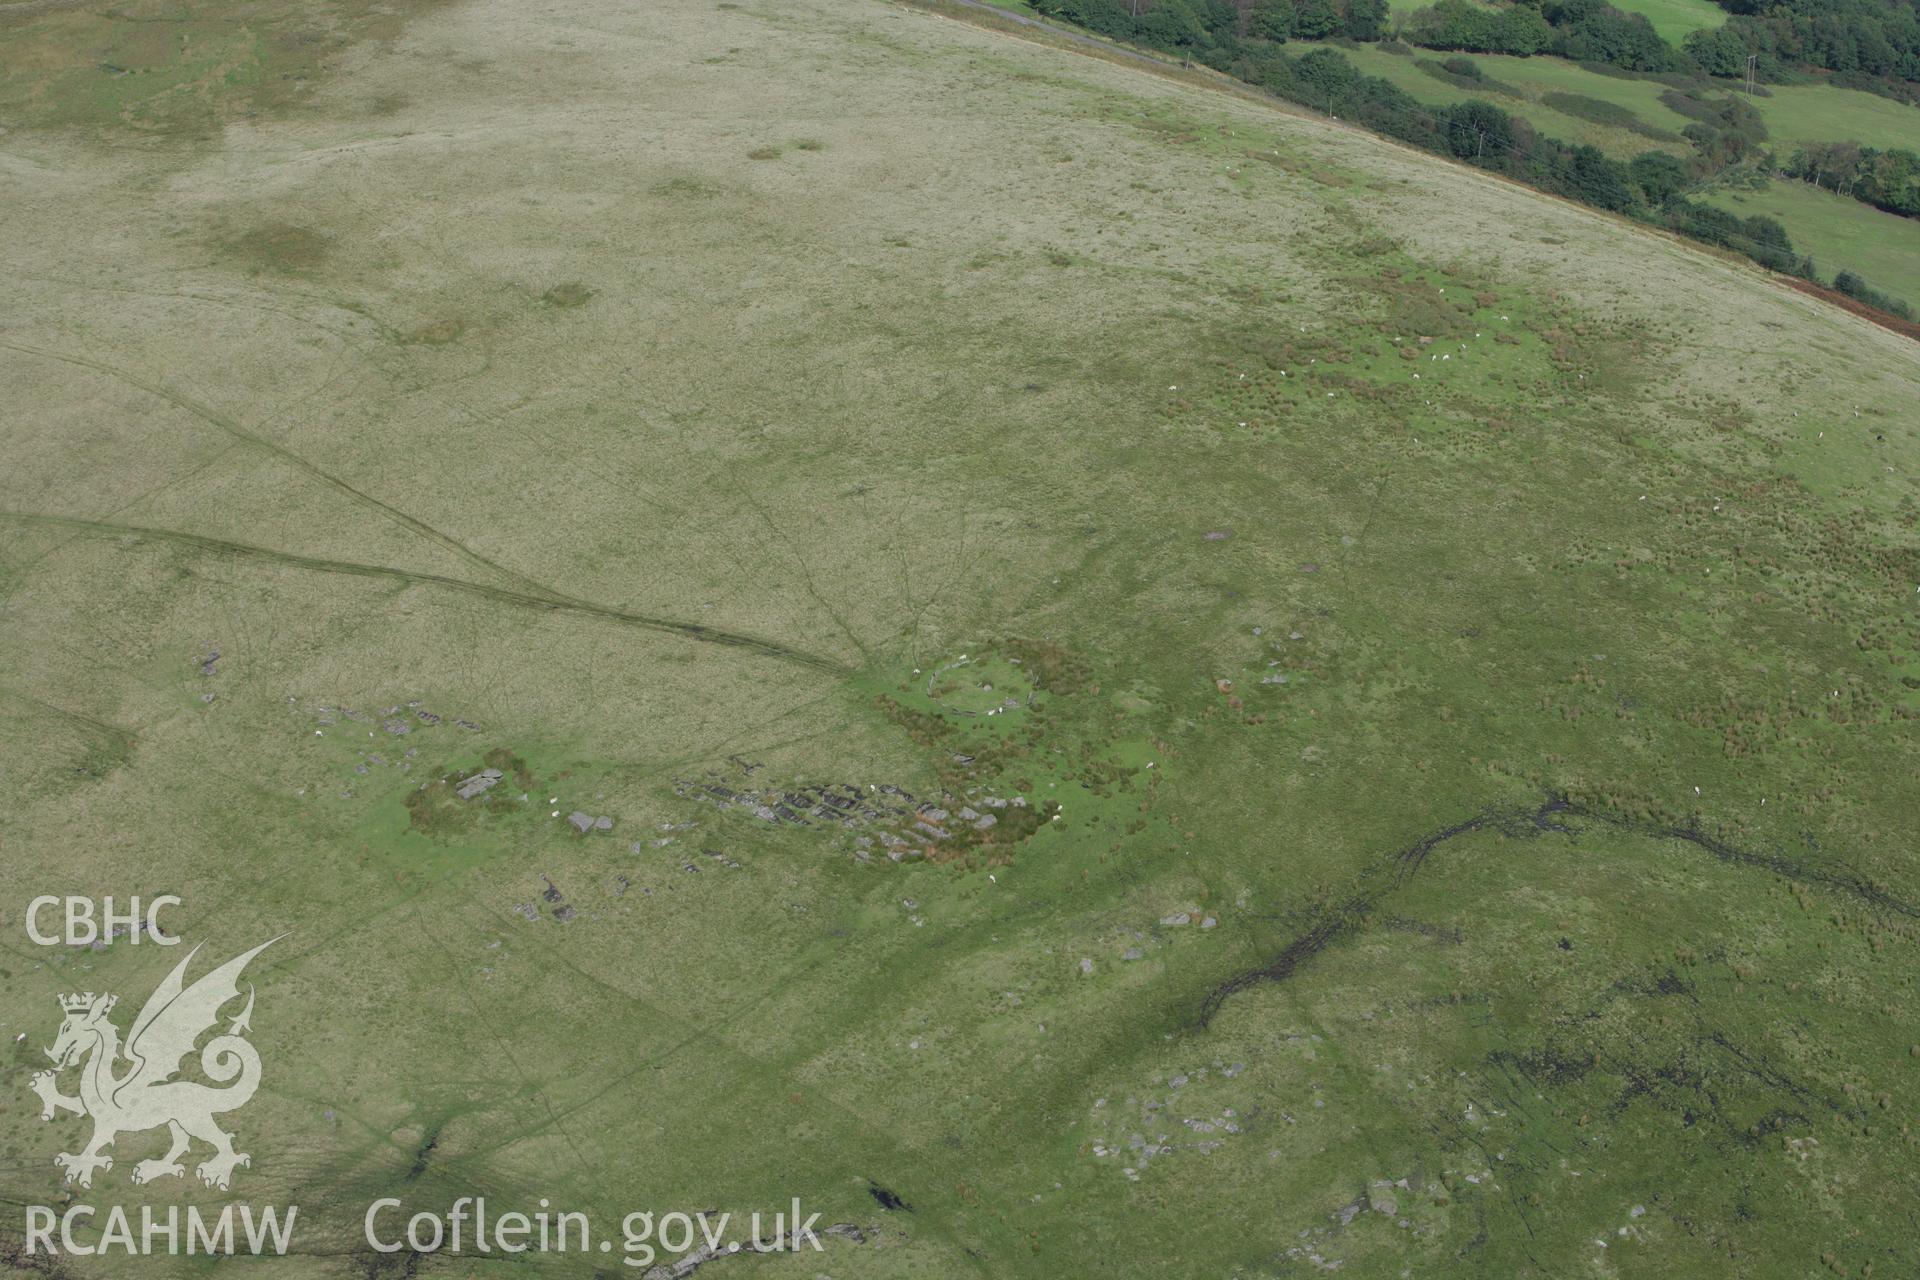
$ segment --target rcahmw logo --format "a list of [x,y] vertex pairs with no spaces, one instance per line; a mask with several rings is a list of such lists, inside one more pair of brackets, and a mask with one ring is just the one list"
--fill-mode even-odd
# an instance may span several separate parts
[[[289,1248],[298,1206],[288,1207],[283,1219],[277,1207],[265,1206],[257,1215],[250,1204],[236,1207],[242,1230],[238,1237],[235,1232],[236,1206],[229,1203],[210,1215],[197,1206],[166,1206],[157,1212],[153,1206],[141,1206],[137,1225],[123,1206],[115,1205],[102,1212],[89,1205],[73,1205],[57,1215],[49,1206],[27,1206],[25,1249],[26,1255],[63,1253],[76,1256],[106,1255],[117,1251],[130,1255],[233,1255],[237,1239],[249,1254],[285,1254]],[[103,1219],[98,1241],[90,1243],[76,1236],[76,1231],[85,1232],[94,1219]]]
[[[227,1191],[236,1170],[252,1163],[215,1119],[245,1105],[255,1094],[261,1079],[260,1055],[246,1038],[256,999],[249,984],[242,1009],[219,1031],[221,1010],[242,995],[237,981],[245,966],[278,938],[254,947],[189,984],[184,980],[197,946],[159,983],[123,1036],[111,1017],[118,997],[88,992],[59,997],[64,1018],[47,1056],[55,1065],[32,1076],[28,1085],[41,1101],[41,1120],[52,1121],[63,1112],[91,1119],[94,1131],[78,1151],[53,1156],[68,1183],[87,1189],[98,1171],[112,1170],[113,1158],[107,1152],[119,1136],[164,1127],[171,1142],[163,1155],[135,1163],[130,1180],[137,1185],[185,1175],[182,1159],[197,1141],[212,1149],[195,1171],[206,1186]],[[79,1254],[110,1251],[230,1253],[235,1242],[233,1205],[209,1216],[196,1207],[139,1210],[139,1231],[125,1209],[77,1204],[58,1214],[47,1206],[27,1206],[26,1249]],[[273,1207],[257,1213],[251,1205],[239,1207],[248,1251],[285,1253],[298,1209],[289,1206],[283,1222]],[[175,1078],[198,1045],[199,1070],[211,1083]],[[102,1230],[98,1243],[90,1246],[74,1236],[97,1219]],[[60,1074],[73,1067],[79,1071],[74,1095],[61,1092]]]
[[[28,1085],[42,1100],[41,1118],[49,1122],[61,1111],[92,1118],[95,1132],[81,1152],[55,1155],[67,1182],[90,1188],[95,1169],[111,1169],[114,1160],[104,1153],[120,1134],[167,1126],[172,1144],[163,1158],[139,1161],[131,1176],[136,1184],[185,1173],[179,1161],[196,1138],[214,1147],[213,1155],[196,1168],[200,1180],[209,1186],[227,1190],[235,1167],[250,1165],[249,1155],[233,1150],[232,1136],[217,1125],[213,1116],[237,1110],[253,1097],[260,1080],[260,1059],[245,1037],[255,1001],[250,985],[246,1005],[224,1033],[209,1040],[200,1053],[201,1071],[224,1088],[173,1079],[203,1033],[215,1027],[221,1007],[239,996],[237,976],[274,938],[231,960],[187,987],[183,977],[199,948],[192,949],[147,1000],[122,1045],[119,1031],[109,1017],[118,997],[90,992],[59,997],[65,1016],[53,1045],[46,1051],[56,1068],[35,1073]],[[73,1066],[81,1068],[77,1097],[60,1093],[57,1072]],[[123,1074],[115,1071],[122,1056],[129,1065]]]

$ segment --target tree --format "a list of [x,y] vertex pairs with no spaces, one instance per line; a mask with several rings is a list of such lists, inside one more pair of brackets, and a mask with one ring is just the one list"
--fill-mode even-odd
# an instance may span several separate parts
[[1601,5],[1563,29],[1559,47],[1565,56],[1575,60],[1601,62],[1631,70],[1656,71],[1667,69],[1673,62],[1672,51],[1643,15],[1623,13],[1609,5]]
[[1586,202],[1604,209],[1618,211],[1630,208],[1633,203],[1633,194],[1623,167],[1589,144],[1571,148],[1566,180],[1573,193]]
[[1512,123],[1509,114],[1487,102],[1471,99],[1447,110],[1447,144],[1454,155],[1467,159],[1504,158],[1512,140]]
[[1292,33],[1298,38],[1309,40],[1323,39],[1336,31],[1341,23],[1341,17],[1332,0],[1298,0]]
[[1538,13],[1526,7],[1512,6],[1499,12],[1494,27],[1494,38],[1499,47],[1494,51],[1526,56],[1541,52],[1549,47],[1552,37],[1551,28]]
[[1386,0],[1346,0],[1345,33],[1349,38],[1360,41],[1375,41],[1379,39],[1388,11]]
[[1841,270],[1834,280],[1834,288],[1862,302],[1906,319],[1912,319],[1912,309],[1904,302],[1873,289],[1863,278],[1848,270]]
[[1546,48],[1554,33],[1539,11],[1522,5],[1491,10],[1466,0],[1439,0],[1432,6],[1415,12],[1408,23],[1408,35],[1415,43],[1434,48],[1529,55]]
[[1185,0],[1157,0],[1153,7],[1141,13],[1136,20],[1137,37],[1145,42],[1167,48],[1193,47],[1209,43],[1210,37],[1203,20]]
[[1741,233],[1753,244],[1788,255],[1792,253],[1792,243],[1784,226],[1771,217],[1756,215],[1744,219],[1741,225]]
[[1254,36],[1278,42],[1284,42],[1293,36],[1296,12],[1293,0],[1257,0],[1249,14],[1249,33]]
[[1726,77],[1744,75],[1748,48],[1737,32],[1726,26],[1717,28],[1698,30],[1689,34],[1683,42],[1683,51],[1708,75]]
[[1359,80],[1359,74],[1348,60],[1334,49],[1318,48],[1308,53],[1295,64],[1298,81],[1307,87],[1311,102],[1318,106],[1337,101],[1345,96]]
[[1679,159],[1665,152],[1647,151],[1635,156],[1629,165],[1629,175],[1644,197],[1647,204],[1654,207],[1665,206],[1682,192],[1688,184],[1690,176],[1686,167]]

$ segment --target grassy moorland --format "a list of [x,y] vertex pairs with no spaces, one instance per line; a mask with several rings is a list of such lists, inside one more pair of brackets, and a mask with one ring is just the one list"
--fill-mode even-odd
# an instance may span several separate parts
[[[300,1204],[299,1248],[248,1273],[290,1277],[640,1274],[597,1252],[486,1259],[370,1253],[360,1217],[379,1196],[429,1210],[481,1193],[496,1210],[770,1209],[793,1198],[849,1230],[806,1256],[727,1260],[741,1276],[1426,1276],[1911,1274],[1913,1241],[1920,591],[1919,347],[1714,253],[1306,114],[1002,28],[865,0],[171,6],[0,10],[8,466],[0,469],[0,909],[11,1106],[0,1113],[9,1204]],[[17,926],[25,902],[42,893],[181,895],[168,925],[220,958],[288,932],[252,969],[262,1093],[229,1121],[253,1157],[231,1191],[126,1177],[164,1138],[127,1134],[92,1189],[63,1188],[53,1162],[84,1125],[42,1122],[27,1090],[69,991],[118,992],[123,1022],[177,959],[154,946],[34,947]],[[60,1277],[206,1275],[204,1259],[60,1259]],[[0,1254],[36,1269],[9,1209]]]

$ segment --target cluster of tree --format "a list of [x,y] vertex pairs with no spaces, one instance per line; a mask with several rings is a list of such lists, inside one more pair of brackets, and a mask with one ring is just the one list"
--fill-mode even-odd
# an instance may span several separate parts
[[1862,278],[1850,271],[1841,270],[1836,277],[1834,287],[1841,292],[1867,305],[1911,321],[1915,315],[1910,306],[1903,301],[1875,290]]
[[1806,145],[1797,150],[1782,170],[1787,176],[1807,181],[1902,216],[1920,218],[1920,155],[1904,149],[1877,149],[1849,141]]
[[1407,41],[1429,48],[1527,56],[1549,49],[1554,32],[1537,8],[1517,4],[1495,9],[1466,0],[1439,0],[1434,4],[1413,13],[1401,33]]
[[1814,278],[1814,266],[1810,258],[1797,254],[1784,227],[1775,219],[1764,216],[1741,217],[1718,207],[1676,198],[1669,201],[1663,221],[1670,227],[1696,239],[1740,252],[1777,271],[1810,279]]
[[1683,64],[1675,49],[1658,35],[1647,18],[1640,14],[1624,12],[1600,0],[1549,0],[1542,11],[1557,31],[1554,52],[1576,61],[1601,63],[1636,72],[1656,72],[1677,69]]
[[[1779,81],[1808,68],[1825,68],[1873,88],[1906,96],[1920,95],[1920,0],[1717,0],[1733,15],[1721,27],[1691,33],[1678,49],[1660,37],[1644,15],[1625,12],[1604,0],[1437,0],[1411,14],[1394,32],[1413,43],[1436,49],[1523,55],[1547,53],[1642,74],[1678,72],[1743,78],[1754,53],[1758,78]],[[1388,34],[1387,0],[1049,0],[1041,8],[1096,31],[1175,47],[1198,48],[1247,37],[1274,41],[1340,39],[1375,41]]]
[[1334,49],[1316,49],[1297,59],[1270,47],[1243,50],[1227,69],[1282,96],[1360,123],[1374,130],[1591,205],[1654,222],[1746,254],[1777,270],[1810,276],[1813,264],[1795,253],[1785,228],[1771,218],[1738,219],[1707,206],[1693,206],[1680,197],[1698,178],[1693,167],[1669,153],[1649,150],[1625,165],[1588,145],[1575,145],[1541,134],[1526,120],[1485,101],[1469,100],[1446,107],[1428,108],[1386,80],[1364,75]]
[[1738,162],[1758,150],[1768,137],[1768,131],[1758,111],[1745,99],[1731,95],[1708,97],[1689,90],[1669,89],[1662,92],[1661,101],[1673,111],[1688,118],[1690,122],[1682,131],[1683,136],[1695,146],[1703,171],[1712,171]]
[[1625,13],[1602,0],[1524,0],[1494,8],[1468,0],[1438,0],[1432,5],[1413,13],[1401,33],[1408,41],[1432,48],[1521,55],[1552,53],[1578,61],[1602,63],[1634,71],[1654,72],[1674,69],[1682,63],[1675,50],[1661,38],[1642,15]]
[[1745,75],[1749,54],[1756,56],[1756,75],[1767,80],[1790,79],[1796,71],[1814,67],[1836,73],[1839,81],[1911,99],[1920,93],[1920,18],[1913,0],[1716,0],[1731,16],[1721,27],[1693,32],[1683,42],[1683,53],[1705,73],[1722,76]]
[[1314,40],[1339,37],[1362,41],[1374,41],[1380,38],[1388,10],[1385,0],[1252,0],[1247,8],[1245,25],[1248,35],[1280,42],[1290,39]]
[[1835,73],[1838,82],[1910,99],[1920,99],[1920,19],[1915,0],[1716,0],[1731,16],[1722,26],[1692,32],[1677,49],[1659,36],[1645,16],[1621,11],[1604,0],[1513,0],[1495,7],[1467,0],[1440,0],[1412,15],[1401,33],[1412,42],[1436,48],[1525,55],[1547,53],[1642,73],[1680,71],[1744,78],[1752,54],[1756,79],[1779,82],[1816,68]]

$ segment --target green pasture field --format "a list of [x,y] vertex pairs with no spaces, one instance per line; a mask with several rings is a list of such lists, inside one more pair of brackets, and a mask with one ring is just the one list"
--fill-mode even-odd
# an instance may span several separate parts
[[1724,24],[1727,12],[1711,0],[1624,0],[1617,7],[1628,13],[1638,13],[1646,17],[1660,36],[1677,47],[1686,36],[1697,30],[1712,29]]
[[1791,228],[1797,248],[1814,257],[1821,278],[1830,279],[1841,267],[1855,271],[1883,292],[1920,306],[1920,224],[1803,182],[1776,180],[1759,190],[1721,188],[1705,196],[1706,201],[1745,216],[1764,213]]
[[1756,96],[1751,100],[1768,128],[1770,140],[1776,149],[1787,155],[1798,143],[1852,140],[1880,148],[1896,147],[1920,151],[1920,108],[1862,91],[1817,84],[1768,86],[1767,96]]

